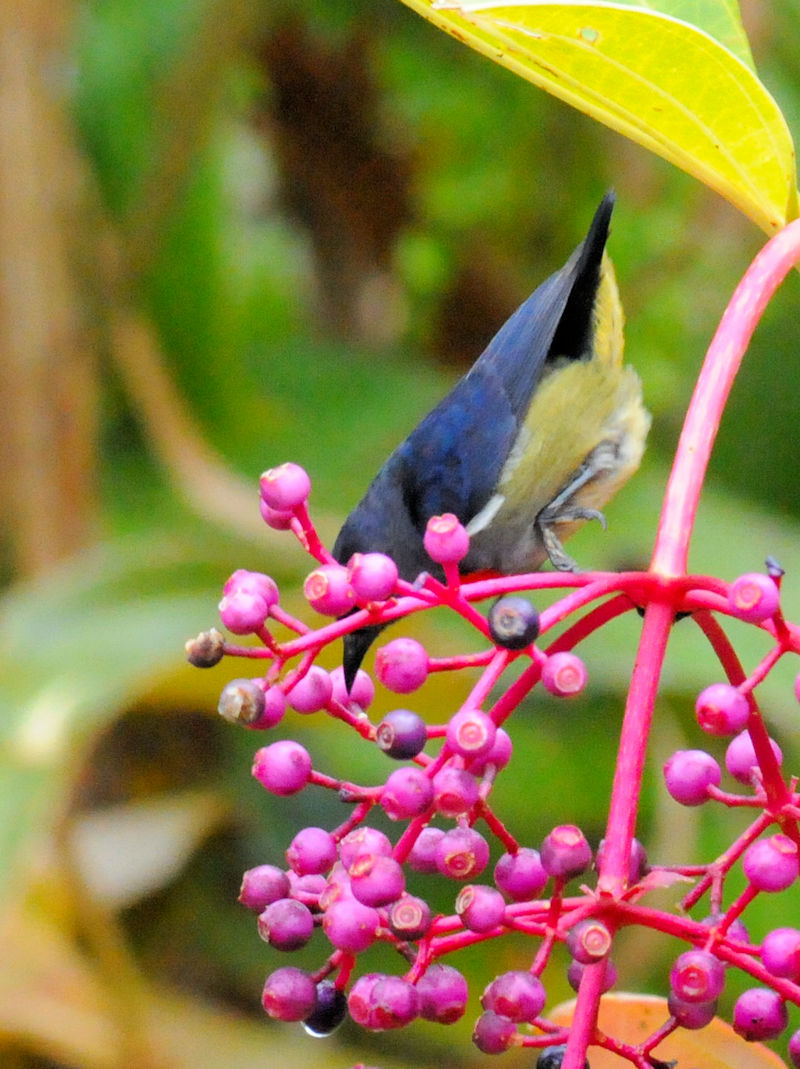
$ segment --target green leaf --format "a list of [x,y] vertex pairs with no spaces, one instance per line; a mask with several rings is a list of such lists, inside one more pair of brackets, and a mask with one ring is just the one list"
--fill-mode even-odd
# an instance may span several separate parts
[[734,5],[724,0],[686,0],[663,5],[669,12],[650,10],[631,3],[526,3],[509,0],[455,0],[439,7],[427,0],[404,0],[409,6],[447,32],[530,81],[692,174],[730,201],[769,234],[781,229],[798,212],[794,152],[791,136],[781,110],[753,71],[750,51]]

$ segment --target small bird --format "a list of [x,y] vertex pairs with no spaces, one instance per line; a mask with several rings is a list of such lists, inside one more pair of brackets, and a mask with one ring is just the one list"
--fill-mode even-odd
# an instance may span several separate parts
[[[548,559],[557,570],[578,570],[561,544],[588,519],[606,522],[599,510],[639,467],[651,418],[643,405],[641,383],[633,368],[623,365],[623,314],[613,268],[605,249],[615,197],[611,191],[601,200],[586,237],[561,269],[549,277],[509,318],[465,376],[392,453],[342,527],[332,551],[337,561],[345,564],[354,553],[382,552],[394,558],[401,577],[412,582],[420,573],[440,574],[424,550],[423,537],[430,516],[454,513],[470,534],[470,551],[459,567],[462,575],[478,572],[508,574],[536,570]],[[370,625],[344,636],[344,675],[348,690],[381,625]]]

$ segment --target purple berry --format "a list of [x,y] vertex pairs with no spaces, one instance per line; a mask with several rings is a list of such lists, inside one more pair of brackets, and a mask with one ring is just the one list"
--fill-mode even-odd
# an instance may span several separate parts
[[722,991],[725,980],[725,971],[721,962],[710,953],[699,950],[690,950],[680,955],[676,960],[670,973],[670,987],[675,996],[684,1003],[704,1003],[716,1000]]
[[568,934],[566,941],[567,949],[574,959],[585,965],[591,965],[607,956],[610,951],[612,943],[611,931],[601,921],[594,919],[586,919],[573,927]]
[[779,608],[779,591],[775,583],[769,576],[758,573],[748,573],[737,578],[730,586],[728,596],[729,605],[733,614],[745,621],[759,623],[773,616]]
[[375,695],[374,683],[368,673],[359,668],[352,686],[348,694],[344,678],[344,669],[340,666],[336,666],[329,674],[332,686],[332,698],[348,708],[355,704],[362,710],[366,711],[371,705]]
[[316,986],[309,974],[295,967],[287,966],[275,970],[266,980],[262,995],[262,1005],[270,1017],[286,1022],[303,1020],[312,1012],[316,1002]]
[[553,695],[559,697],[573,697],[580,693],[586,686],[588,675],[586,668],[581,659],[574,654],[565,651],[556,653],[548,657],[542,670],[542,682],[545,688]]
[[431,806],[433,799],[433,786],[430,779],[422,770],[412,766],[398,769],[388,777],[381,795],[380,804],[391,820],[403,820],[410,819],[427,811]]
[[474,829],[457,827],[445,833],[436,848],[436,860],[438,871],[443,875],[456,880],[469,880],[479,875],[487,866],[489,859],[489,847],[485,839]]
[[[587,968],[594,968],[599,967],[585,965],[573,959],[570,963],[567,970],[567,980],[571,987],[577,992],[584,972]],[[605,973],[602,991],[604,993],[614,987],[617,981],[617,970],[615,964],[609,959],[605,959]]]
[[402,867],[394,858],[376,854],[360,854],[348,869],[352,893],[357,900],[368,906],[381,906],[393,902],[401,896],[405,889],[405,880]]
[[478,781],[468,772],[446,764],[433,778],[434,805],[438,812],[445,816],[454,818],[469,811],[477,803],[479,796]]
[[376,939],[380,926],[380,916],[377,910],[350,897],[339,899],[328,906],[323,915],[322,924],[325,934],[332,945],[336,948],[347,953],[358,954],[367,949]]
[[[535,1069],[562,1069],[563,1061],[566,1051],[566,1044],[551,1045],[542,1050],[537,1059]],[[584,1061],[584,1069],[591,1069],[588,1060]]]
[[279,899],[288,897],[290,892],[290,885],[288,877],[284,871],[271,864],[264,864],[245,871],[243,875],[238,901],[250,909],[260,913],[266,906]]
[[355,605],[355,594],[349,582],[346,568],[338,564],[326,564],[319,566],[306,577],[303,587],[303,592],[311,607],[323,615],[338,616],[346,615]]
[[483,933],[491,931],[503,923],[506,905],[502,894],[494,888],[480,885],[468,885],[461,890],[456,898],[455,909],[466,928],[474,932]]
[[538,636],[540,623],[538,612],[526,598],[516,595],[502,597],[491,607],[487,619],[490,637],[497,646],[514,651],[523,650],[532,644]]
[[788,927],[782,927],[770,931],[764,938],[761,951],[764,967],[774,976],[792,979],[796,984],[800,979],[800,930]]
[[464,1015],[468,999],[468,987],[466,979],[457,969],[445,964],[435,963],[430,965],[418,982],[417,988],[420,999],[420,1017],[442,1024],[452,1024]]
[[791,1062],[794,1069],[800,1069],[800,1030],[797,1030],[791,1037],[788,1044],[788,1051]]
[[230,722],[251,726],[260,720],[265,711],[266,705],[264,689],[254,680],[242,678],[229,682],[222,690],[218,705],[218,711],[221,716]]
[[377,677],[386,688],[396,693],[406,694],[416,690],[424,684],[428,674],[428,656],[424,647],[414,639],[403,637],[391,641],[385,646],[378,649],[375,660],[375,670]]
[[539,852],[534,849],[522,847],[513,854],[507,853],[501,856],[496,865],[494,875],[496,886],[514,901],[523,901],[536,898],[546,885],[549,875],[542,864]]
[[393,848],[391,842],[383,832],[370,826],[362,825],[346,834],[339,843],[339,854],[340,860],[345,869],[349,869],[358,856],[365,854],[391,856]]
[[312,764],[310,756],[305,748],[293,740],[281,740],[256,751],[252,768],[252,775],[271,793],[282,796],[292,795],[302,790],[308,781],[312,770]]
[[707,787],[718,786],[721,780],[721,771],[717,762],[710,754],[700,750],[675,751],[666,763],[663,770],[667,789],[671,797],[681,804],[688,806],[699,806],[708,800]]
[[555,828],[544,838],[541,848],[541,858],[543,866],[550,876],[569,879],[585,872],[592,866],[592,854],[590,846],[580,829],[573,825],[562,825]]
[[303,1026],[308,1033],[315,1037],[323,1037],[331,1034],[343,1022],[347,1015],[347,1000],[343,992],[336,987],[334,981],[326,979],[319,982],[316,986],[316,1002],[311,1014],[303,1020]]
[[306,905],[292,898],[283,898],[270,903],[259,915],[257,920],[258,932],[262,939],[278,950],[291,951],[299,949],[307,944],[313,934],[314,924],[312,913]]
[[363,602],[384,601],[393,594],[398,580],[398,567],[391,558],[381,553],[355,553],[347,565],[348,578],[357,598]]
[[503,768],[510,762],[513,750],[513,745],[510,737],[504,729],[498,728],[495,735],[495,740],[490,750],[485,754],[469,761],[467,765],[469,771],[476,776],[484,776],[490,767],[497,771]]
[[337,858],[337,845],[332,835],[326,830],[319,827],[311,826],[303,829],[295,836],[286,851],[287,862],[292,870],[298,875],[323,874],[330,870]]
[[705,688],[696,699],[696,715],[699,726],[709,734],[717,736],[732,736],[746,727],[749,717],[749,707],[747,699],[736,687],[726,683],[717,683]]
[[390,757],[400,760],[413,758],[421,752],[427,741],[427,725],[419,715],[406,709],[396,709],[386,714],[376,730],[376,740],[378,747]]
[[[758,762],[749,732],[743,731],[730,742],[726,751],[725,762],[728,772],[739,782],[748,785],[752,784],[753,770],[758,768]],[[783,756],[780,748],[774,740],[770,739],[769,742],[778,764],[782,763]]]
[[480,1001],[483,1008],[516,1022],[531,1022],[540,1015],[546,1002],[546,992],[540,980],[529,971],[515,970],[502,974],[494,979],[486,988]]
[[438,564],[457,563],[467,555],[469,548],[469,535],[456,516],[449,512],[439,516],[433,516],[428,521],[423,539],[425,549],[429,557]]
[[[648,870],[646,850],[638,839],[634,838],[631,842],[628,873],[628,885],[633,885],[639,882]],[[606,843],[604,839],[599,842],[595,861],[597,869],[601,869],[606,848]]]
[[221,632],[214,627],[204,632],[202,632],[195,638],[187,641],[184,648],[187,661],[195,667],[208,668],[212,667],[219,663],[224,655],[225,638]]
[[716,1000],[708,1002],[689,1002],[679,999],[674,993],[670,993],[668,1000],[668,1010],[681,1027],[690,1030],[697,1030],[706,1027],[716,1015],[717,1005]]
[[432,920],[432,913],[430,908],[424,900],[408,894],[404,894],[390,905],[387,921],[389,929],[400,939],[413,941],[422,938],[429,930]]
[[358,979],[351,990],[348,1000],[348,1007],[353,1020],[370,1030],[377,1031],[403,1027],[410,1023],[419,1015],[420,1000],[416,988],[407,981],[399,977],[376,974],[367,974]]
[[407,858],[409,866],[415,871],[426,874],[432,874],[438,872],[438,867],[436,863],[436,852],[440,842],[445,834],[444,829],[428,826],[421,831]]
[[328,705],[332,696],[332,684],[329,673],[317,665],[312,665],[306,673],[287,693],[286,697],[290,706],[299,713],[308,714],[320,711]]
[[446,736],[447,742],[453,752],[467,759],[481,757],[489,752],[494,744],[497,730],[494,720],[478,709],[463,709],[453,715],[448,722]]
[[788,1023],[788,1016],[785,1003],[777,993],[768,988],[751,988],[741,994],[734,1005],[733,1018],[734,1031],[748,1041],[758,1041],[775,1039],[784,1031]]
[[755,841],[745,852],[743,858],[743,869],[748,880],[756,890],[767,892],[776,892],[786,889],[797,880],[799,871],[797,846],[789,837],[781,833],[776,833],[768,838]]
[[502,1053],[508,1049],[516,1035],[516,1024],[508,1018],[497,1014],[492,1011],[484,1011],[477,1020],[472,1035],[473,1042],[483,1054],[497,1054]]
[[288,462],[266,471],[260,476],[260,493],[262,501],[273,510],[284,511],[293,510],[304,503],[308,497],[311,485],[309,477],[303,468],[293,462]]

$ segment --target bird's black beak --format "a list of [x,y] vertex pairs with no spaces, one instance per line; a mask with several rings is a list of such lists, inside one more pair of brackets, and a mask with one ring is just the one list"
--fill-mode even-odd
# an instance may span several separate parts
[[349,695],[358,671],[369,648],[385,625],[370,625],[344,635],[343,641],[344,645],[343,661],[342,663],[345,685]]

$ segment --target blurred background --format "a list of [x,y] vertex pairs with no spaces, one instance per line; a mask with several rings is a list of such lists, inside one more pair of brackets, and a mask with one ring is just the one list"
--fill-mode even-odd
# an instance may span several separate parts
[[[247,665],[197,671],[183,661],[183,640],[214,624],[221,585],[236,566],[269,572],[293,608],[310,564],[290,537],[266,530],[258,514],[259,472],[291,458],[309,468],[313,515],[329,540],[387,454],[471,362],[514,307],[569,255],[609,186],[618,192],[611,244],[627,315],[627,355],[641,375],[654,423],[644,468],[608,510],[609,532],[585,528],[569,547],[585,567],[647,566],[669,461],[704,350],[735,283],[763,241],[753,226],[698,183],[466,49],[393,0],[7,0],[0,8],[0,572],[4,584],[0,681],[0,1060],[8,1068],[250,1067],[279,1056],[285,1065],[483,1065],[468,1040],[480,990],[493,974],[530,959],[531,947],[513,941],[454,960],[471,977],[476,997],[465,1021],[450,1030],[422,1024],[399,1034],[369,1035],[347,1025],[328,1043],[266,1020],[259,1002],[264,976],[286,960],[258,940],[253,917],[235,902],[242,870],[264,861],[281,863],[288,840],[303,823],[339,824],[342,807],[316,790],[279,803],[251,780],[248,767],[261,738],[221,722],[215,711],[220,688]],[[786,568],[785,609],[795,619],[800,608],[798,278],[790,277],[758,330],[723,424],[694,545],[691,567],[730,579],[775,554]],[[497,809],[516,836],[535,846],[556,822],[578,822],[595,844],[602,834],[616,738],[639,622],[619,620],[585,645],[591,685],[575,704],[533,697],[512,726],[524,791],[510,769],[496,790]],[[743,826],[737,816],[678,811],[661,789],[660,766],[676,745],[701,745],[692,720],[693,696],[720,672],[690,621],[676,626],[656,727],[639,832],[656,862],[708,859]],[[797,1],[747,0],[743,13],[761,75],[796,129],[800,105]],[[293,718],[279,728],[303,739],[322,771],[372,783],[387,770],[367,747],[360,753],[342,727]],[[674,945],[628,932],[617,962],[624,988],[661,992]],[[789,760],[796,710],[788,662],[758,692]],[[435,686],[413,706],[440,723],[453,707],[454,694]],[[422,621],[419,630],[442,648],[460,641],[454,624]],[[731,630],[749,668],[767,648],[743,627]],[[570,996],[561,969],[547,982],[553,1002]],[[292,963],[314,966],[324,953],[316,943]],[[450,887],[423,891],[450,913]],[[378,948],[366,965],[399,968]],[[382,692],[374,715],[393,706]]]

